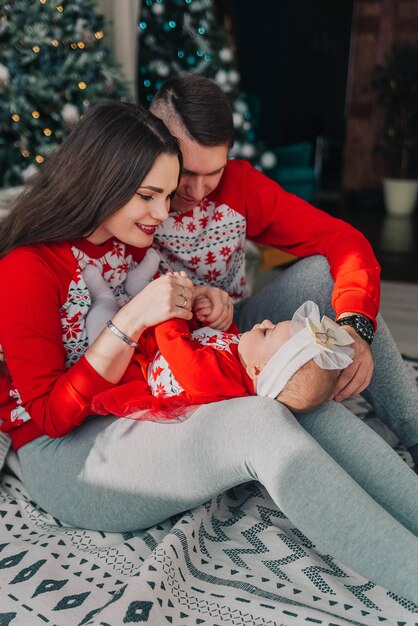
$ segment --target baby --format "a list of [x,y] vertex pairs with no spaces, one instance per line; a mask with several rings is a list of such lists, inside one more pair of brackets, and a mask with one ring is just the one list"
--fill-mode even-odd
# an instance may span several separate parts
[[306,301],[295,313],[291,321],[285,321],[274,324],[268,320],[256,325],[249,331],[241,335],[238,350],[241,363],[254,383],[254,390],[257,395],[271,397],[283,403],[293,412],[301,412],[315,409],[330,398],[340,372],[352,362],[352,350],[348,347],[353,341],[349,334],[329,318],[324,315],[321,320],[318,306],[310,301]]
[[[121,384],[99,395],[94,399],[92,407],[95,413],[128,416],[143,419],[164,419],[180,415],[179,408],[241,396],[260,395],[277,399],[294,412],[314,410],[330,397],[340,371],[351,363],[352,350],[348,347],[353,341],[348,333],[327,317],[320,318],[318,307],[313,302],[306,302],[296,312],[291,320],[274,324],[267,319],[241,335],[233,324],[227,332],[200,326],[196,318],[189,323],[179,319],[172,319],[146,331],[140,339],[138,347],[133,356],[128,375]],[[103,329],[106,322],[118,309],[113,295],[97,269],[88,267],[82,274],[92,297],[93,304],[87,317],[87,327],[90,341]],[[210,300],[200,295],[193,301],[193,308],[201,317],[210,311]],[[132,287],[132,277],[129,272],[124,288]],[[102,299],[105,298],[107,309],[103,316]],[[140,265],[132,271],[141,275]],[[100,311],[101,319],[96,323]]]

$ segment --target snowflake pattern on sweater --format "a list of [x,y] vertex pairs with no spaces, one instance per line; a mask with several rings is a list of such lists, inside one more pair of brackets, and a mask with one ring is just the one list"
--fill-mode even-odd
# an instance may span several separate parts
[[243,216],[225,204],[218,204],[205,198],[195,208],[186,213],[171,213],[166,221],[158,227],[153,246],[159,253],[162,259],[160,266],[160,275],[170,271],[185,270],[195,284],[211,284],[225,290],[236,303],[246,295],[245,268],[245,253],[246,221]]
[[82,271],[88,264],[92,264],[99,268],[103,277],[111,288],[120,307],[130,299],[124,289],[124,283],[128,270],[136,266],[131,254],[126,254],[125,244],[115,241],[111,250],[99,259],[92,259],[84,252],[73,246],[72,251],[78,265],[75,276],[69,285],[68,294],[65,304],[61,308],[61,320],[63,335],[63,342],[66,354],[66,366],[69,367],[80,359],[85,352],[89,344],[86,326],[86,316],[91,305],[90,295],[82,275]]
[[[151,390],[152,395],[159,397],[166,397],[180,395],[184,390],[173,376],[167,361],[159,351],[147,368],[148,384]],[[230,345],[239,343],[240,336],[208,327],[204,327],[193,331],[191,341],[195,340],[202,346],[210,345],[213,349],[231,352]]]

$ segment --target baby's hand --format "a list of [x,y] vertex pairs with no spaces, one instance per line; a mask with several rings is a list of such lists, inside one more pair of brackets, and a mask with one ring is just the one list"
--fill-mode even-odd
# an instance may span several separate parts
[[192,310],[196,318],[199,322],[204,323],[206,319],[211,313],[213,308],[211,300],[207,296],[203,295],[198,295],[194,298],[192,306]]
[[233,320],[234,309],[232,300],[227,292],[219,288],[208,285],[201,285],[194,288],[194,300],[199,296],[203,296],[210,301],[210,308],[205,304],[201,311],[199,305],[199,314],[203,316],[205,312],[206,316],[201,319],[196,315],[197,319],[212,328],[223,331],[228,329]]

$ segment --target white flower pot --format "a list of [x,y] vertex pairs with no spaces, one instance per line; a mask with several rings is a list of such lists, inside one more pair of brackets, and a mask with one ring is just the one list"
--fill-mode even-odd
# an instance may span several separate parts
[[411,215],[415,207],[418,194],[418,180],[394,179],[385,179],[383,182],[384,200],[386,209],[390,215],[400,217],[407,217]]

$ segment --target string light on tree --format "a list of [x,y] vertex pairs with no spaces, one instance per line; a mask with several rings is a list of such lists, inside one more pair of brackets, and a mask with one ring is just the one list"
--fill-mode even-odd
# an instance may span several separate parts
[[56,2],[52,0],[8,0],[1,4],[0,17],[0,137],[8,137],[0,152],[0,187],[19,185],[35,172],[74,127],[84,112],[92,103],[108,98],[128,98],[129,92],[125,81],[106,47],[106,25],[102,16],[97,14],[97,0],[69,0]]

